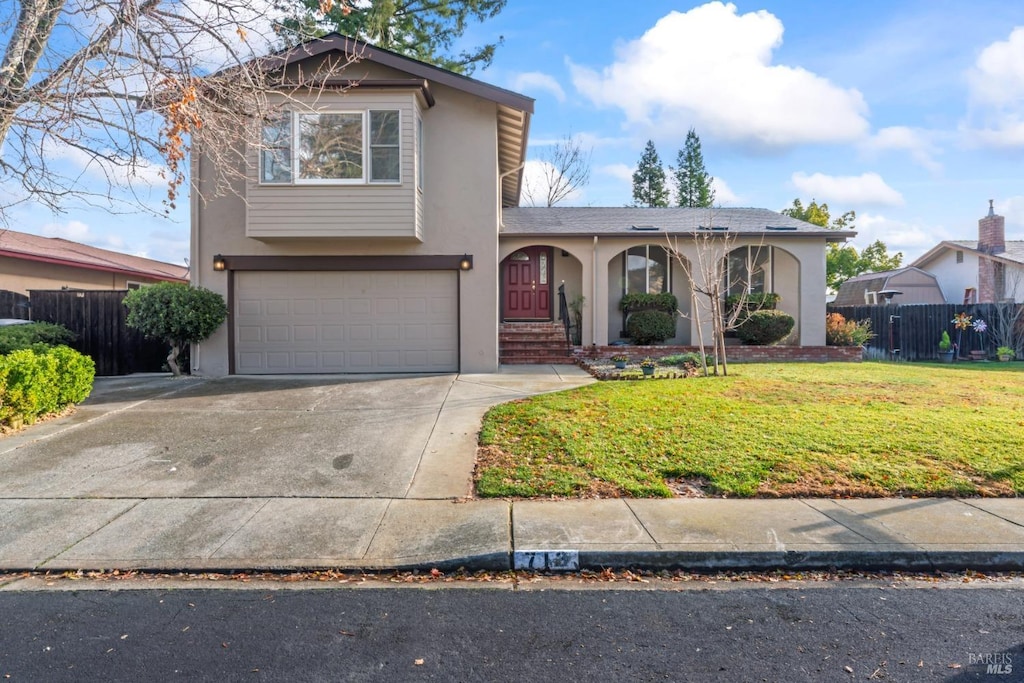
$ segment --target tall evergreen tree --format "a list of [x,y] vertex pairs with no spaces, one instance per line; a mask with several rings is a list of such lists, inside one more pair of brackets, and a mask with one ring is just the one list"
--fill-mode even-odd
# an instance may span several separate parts
[[648,140],[636,170],[633,175],[633,194],[634,206],[647,207],[667,207],[669,203],[669,193],[666,182],[666,175],[652,140]]
[[333,31],[362,40],[379,47],[459,73],[470,74],[478,67],[485,68],[490,65],[496,48],[502,41],[461,51],[456,54],[448,52],[463,35],[471,21],[481,22],[494,17],[505,7],[507,0],[365,0],[359,3],[316,0],[274,0],[277,8],[286,12],[285,19],[278,22],[275,28],[286,44],[291,45],[311,37],[321,36]]
[[677,157],[677,166],[674,170],[677,192],[677,206],[684,207],[709,208],[713,205],[715,194],[712,186],[713,178],[706,171],[703,159],[700,140],[692,127],[686,137],[684,149],[680,150]]

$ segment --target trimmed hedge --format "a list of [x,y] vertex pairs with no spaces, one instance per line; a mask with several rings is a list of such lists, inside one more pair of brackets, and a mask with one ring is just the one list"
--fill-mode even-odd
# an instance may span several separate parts
[[0,357],[0,422],[8,425],[23,422],[31,424],[41,415],[60,411],[69,405],[79,403],[87,398],[92,389],[95,373],[95,365],[93,360],[66,346],[59,346],[51,349],[20,349]]
[[675,319],[671,314],[658,310],[645,310],[630,314],[627,323],[627,332],[631,340],[637,345],[646,345],[662,342],[674,336],[676,331]]
[[795,324],[793,317],[783,311],[773,310],[758,310],[750,313],[748,318],[737,328],[737,335],[744,344],[753,345],[768,345],[776,343],[787,336],[792,330]]
[[34,322],[29,324],[0,326],[0,354],[6,354],[22,349],[51,347],[69,344],[75,340],[75,334],[60,325],[46,322]]
[[625,312],[647,310],[656,310],[675,315],[677,311],[678,303],[676,296],[669,292],[655,294],[645,293],[633,293],[624,295],[620,301],[619,306],[620,310]]

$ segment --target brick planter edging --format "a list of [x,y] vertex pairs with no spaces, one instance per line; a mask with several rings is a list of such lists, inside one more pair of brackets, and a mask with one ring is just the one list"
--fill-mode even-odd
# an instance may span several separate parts
[[[737,346],[727,346],[727,361],[736,362],[861,362],[863,358],[863,347],[813,346]],[[691,352],[700,352],[697,346],[595,346],[574,347],[573,355],[579,358],[607,357],[616,354],[623,354],[637,358],[649,357],[657,359],[667,356]]]

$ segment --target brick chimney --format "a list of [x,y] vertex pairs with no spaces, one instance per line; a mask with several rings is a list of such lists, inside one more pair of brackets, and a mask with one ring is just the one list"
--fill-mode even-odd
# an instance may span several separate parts
[[991,254],[997,254],[1005,251],[1005,217],[994,214],[993,200],[989,200],[990,204],[988,215],[979,220],[978,245],[979,251]]
[[[1000,301],[1004,295],[1004,278],[1003,265],[992,259],[981,256],[978,260],[978,303],[994,303]],[[991,200],[988,215],[979,220],[978,250],[985,254],[997,254],[1005,251],[1005,220],[1003,216],[995,215],[993,207],[993,200]]]

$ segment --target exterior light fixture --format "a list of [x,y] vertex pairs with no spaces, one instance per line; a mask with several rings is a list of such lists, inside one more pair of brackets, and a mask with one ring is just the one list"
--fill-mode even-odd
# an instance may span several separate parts
[[213,267],[214,271],[224,271],[226,268],[226,263],[224,257],[220,254],[216,254],[213,259]]
[[473,267],[473,257],[465,253],[459,263],[460,270],[465,271],[471,270]]

